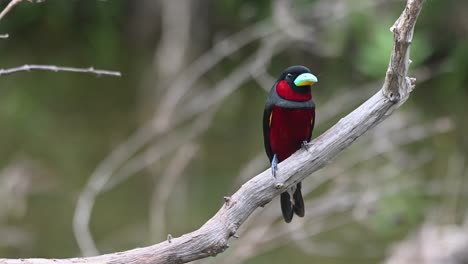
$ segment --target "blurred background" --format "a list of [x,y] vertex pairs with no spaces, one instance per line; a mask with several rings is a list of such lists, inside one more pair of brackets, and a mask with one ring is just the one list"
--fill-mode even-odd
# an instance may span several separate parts
[[[267,92],[285,67],[297,64],[308,66],[320,81],[312,89],[317,107],[316,137],[380,89],[386,69],[392,44],[392,35],[389,30],[404,8],[405,1],[371,0],[272,0],[250,1],[218,0],[90,0],[74,1],[48,0],[41,3],[20,2],[0,22],[0,34],[9,33],[9,38],[0,40],[0,69],[30,64],[44,64],[117,70],[123,77],[44,71],[26,72],[0,76],[0,258],[50,257],[59,258],[114,252],[149,245],[197,229],[221,207],[224,196],[231,195],[247,180],[269,166],[263,148],[261,119]],[[410,74],[418,79],[416,89],[406,104],[387,120],[361,138],[331,163],[305,181],[306,217],[285,225],[281,218],[278,199],[256,211],[241,228],[238,239],[232,239],[230,249],[214,258],[196,261],[200,263],[435,263],[466,263],[468,257],[467,178],[468,126],[467,118],[468,44],[468,1],[442,1],[428,0],[417,22],[411,53],[412,64]],[[0,0],[2,10],[10,1]]]

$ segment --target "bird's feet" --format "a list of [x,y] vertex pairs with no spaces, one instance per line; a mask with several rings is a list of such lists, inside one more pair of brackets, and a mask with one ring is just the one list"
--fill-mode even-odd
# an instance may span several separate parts
[[309,149],[309,142],[304,140],[303,142],[302,140],[301,147],[301,148],[305,150],[306,151],[310,150]]
[[278,162],[277,156],[278,155],[274,154],[271,164],[271,169],[273,177],[276,177],[276,174]]

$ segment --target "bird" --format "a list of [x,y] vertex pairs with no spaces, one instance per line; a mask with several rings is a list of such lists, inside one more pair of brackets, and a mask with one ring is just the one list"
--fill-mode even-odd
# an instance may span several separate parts
[[[287,67],[275,82],[270,91],[265,105],[263,117],[263,125],[264,145],[266,153],[271,163],[271,170],[273,177],[276,177],[277,168],[279,163],[286,159],[301,148],[307,148],[309,142],[311,138],[315,122],[315,104],[312,98],[311,86],[318,82],[318,80],[307,67],[299,65]],[[301,190],[303,184],[299,182],[281,194],[280,201],[282,214],[286,223],[290,223],[295,214],[302,218],[305,214],[304,203]]]

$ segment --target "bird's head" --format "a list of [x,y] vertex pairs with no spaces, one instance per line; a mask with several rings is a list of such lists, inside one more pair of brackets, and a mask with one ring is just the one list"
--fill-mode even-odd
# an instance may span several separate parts
[[284,70],[280,77],[278,81],[282,81],[283,80],[287,82],[289,86],[294,92],[301,93],[310,93],[311,89],[311,86],[318,82],[317,77],[313,75],[307,67],[301,66],[291,66]]

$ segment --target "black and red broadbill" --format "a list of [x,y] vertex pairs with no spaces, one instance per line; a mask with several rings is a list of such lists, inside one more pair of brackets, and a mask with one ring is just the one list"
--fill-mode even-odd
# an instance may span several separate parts
[[[263,119],[264,147],[271,163],[272,175],[276,177],[277,164],[286,159],[299,149],[304,146],[310,141],[315,121],[315,105],[312,99],[311,86],[319,80],[311,73],[309,69],[303,66],[291,66],[284,71],[273,86],[269,94],[265,107]],[[292,220],[294,213],[300,217],[304,217],[304,203],[301,191],[301,181],[299,183],[281,194],[281,207],[284,220],[288,223]]]

